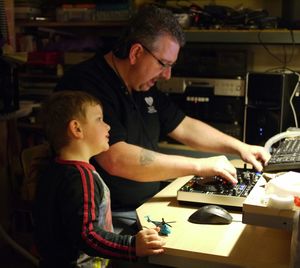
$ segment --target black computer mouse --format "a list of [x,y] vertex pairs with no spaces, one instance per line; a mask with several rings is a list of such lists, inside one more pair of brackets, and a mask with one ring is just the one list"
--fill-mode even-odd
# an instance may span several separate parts
[[200,208],[189,217],[188,221],[193,223],[202,224],[230,224],[232,221],[232,217],[228,211],[221,207],[216,205],[206,205]]

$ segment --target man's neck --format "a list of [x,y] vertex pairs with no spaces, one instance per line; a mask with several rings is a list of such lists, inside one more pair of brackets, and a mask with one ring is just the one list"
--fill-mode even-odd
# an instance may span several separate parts
[[123,83],[125,85],[129,92],[131,91],[126,81],[126,75],[124,63],[121,62],[125,60],[123,60],[118,58],[111,52],[110,52],[105,55],[104,56],[104,57],[108,64],[114,71],[119,78]]

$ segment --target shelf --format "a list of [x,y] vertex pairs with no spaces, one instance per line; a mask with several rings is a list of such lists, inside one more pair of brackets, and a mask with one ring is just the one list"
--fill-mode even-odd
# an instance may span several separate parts
[[108,37],[115,37],[120,35],[124,27],[127,25],[128,21],[114,21],[92,22],[67,22],[45,21],[24,21],[16,20],[16,26],[23,30],[28,29],[36,31],[51,32],[74,35],[76,33],[82,35],[86,35],[87,33],[92,34],[90,33],[99,35],[100,34],[104,35]]
[[[186,41],[189,42],[211,43],[242,44],[294,44],[300,44],[300,30],[275,29],[269,30],[200,30],[194,29],[196,30],[186,30]],[[294,42],[292,41],[294,37]]]
[[56,75],[52,74],[46,74],[30,73],[23,72],[18,74],[19,78],[33,78],[50,79],[56,80],[60,79],[60,77]]
[[[189,30],[185,30],[186,40],[188,42],[210,43],[229,44],[274,44],[300,44],[300,30],[277,29],[255,30],[237,30],[233,29],[219,30],[207,30],[191,29]],[[74,27],[87,28],[100,28],[104,30],[110,30],[112,29],[118,31],[127,25],[128,21],[114,21],[92,22],[65,22],[43,21],[16,21],[16,25],[20,27],[57,28],[70,28]]]
[[51,27],[56,28],[77,27],[106,27],[104,28],[111,27],[121,27],[125,26],[129,22],[125,21],[117,21],[87,22],[66,22],[46,21],[27,21],[17,20],[16,23],[19,27]]

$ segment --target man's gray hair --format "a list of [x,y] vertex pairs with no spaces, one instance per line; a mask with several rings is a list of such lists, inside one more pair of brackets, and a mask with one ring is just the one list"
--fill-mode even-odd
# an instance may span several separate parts
[[158,7],[154,5],[148,5],[141,7],[139,11],[134,15],[130,21],[129,25],[121,37],[113,51],[115,55],[120,58],[126,58],[128,55],[132,44],[136,43],[140,43],[147,46],[150,50],[155,49],[154,46],[155,42],[159,37],[167,35],[174,39],[178,43],[180,47],[183,47],[185,43],[185,38],[183,30],[177,19],[171,11],[167,9]]

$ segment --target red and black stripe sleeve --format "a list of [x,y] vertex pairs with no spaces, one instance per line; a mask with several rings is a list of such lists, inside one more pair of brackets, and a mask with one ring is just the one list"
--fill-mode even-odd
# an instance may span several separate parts
[[75,165],[74,169],[64,184],[61,199],[63,219],[66,224],[66,235],[72,244],[90,256],[99,256],[105,258],[114,258],[130,260],[136,260],[135,241],[135,237],[130,235],[119,235],[107,230],[107,228],[102,224],[107,216],[105,209],[109,208],[110,214],[110,205],[104,202],[111,202],[105,198],[104,186],[102,181],[90,166],[80,165]]

